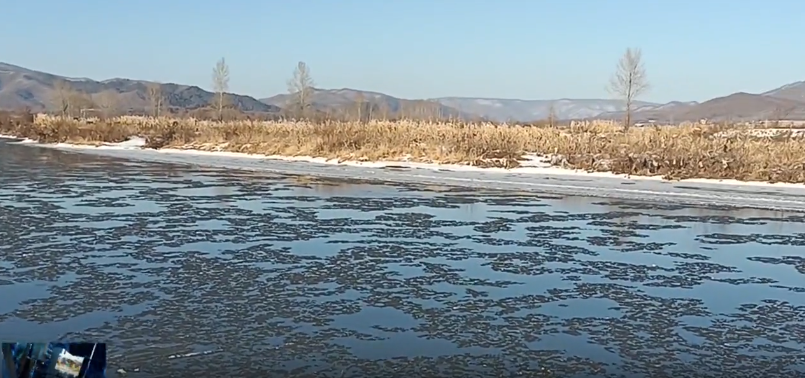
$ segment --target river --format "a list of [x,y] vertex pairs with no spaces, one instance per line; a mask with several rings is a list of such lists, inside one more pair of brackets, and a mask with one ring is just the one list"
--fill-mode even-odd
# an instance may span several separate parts
[[120,368],[130,377],[199,374],[249,376],[412,377],[551,376],[702,377],[791,376],[805,374],[805,218],[797,213],[622,201],[611,199],[320,178],[122,159],[0,142],[0,340],[98,340],[108,342],[110,377]]

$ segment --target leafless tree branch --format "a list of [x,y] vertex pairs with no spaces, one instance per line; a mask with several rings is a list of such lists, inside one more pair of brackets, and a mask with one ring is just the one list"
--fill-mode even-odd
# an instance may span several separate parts
[[312,103],[313,88],[315,84],[310,74],[310,70],[305,62],[299,61],[292,77],[288,82],[288,91],[291,96],[289,102],[289,106],[298,118],[305,118]]
[[218,115],[218,120],[223,120],[223,112],[225,104],[225,94],[229,89],[229,68],[223,56],[216,64],[213,70],[212,76],[213,86],[215,94],[215,109]]
[[632,124],[632,115],[635,99],[650,89],[642,59],[642,51],[639,49],[628,48],[620,60],[616,68],[616,71],[611,78],[607,89],[613,95],[623,100],[625,104],[625,112],[624,129],[628,129]]
[[71,94],[73,90],[69,83],[63,80],[58,80],[53,83],[55,93],[55,97],[54,101],[59,110],[61,117],[67,117],[71,109]]
[[151,110],[151,115],[154,117],[159,117],[164,103],[164,97],[162,91],[162,85],[158,82],[151,82],[147,84],[147,94]]
[[552,128],[555,127],[556,123],[556,117],[557,119],[556,111],[554,103],[551,103],[549,107],[547,120],[548,122],[548,126]]
[[97,106],[101,112],[101,113],[104,118],[108,118],[112,116],[118,109],[119,104],[117,96],[112,92],[107,92],[98,93],[92,96],[93,101]]

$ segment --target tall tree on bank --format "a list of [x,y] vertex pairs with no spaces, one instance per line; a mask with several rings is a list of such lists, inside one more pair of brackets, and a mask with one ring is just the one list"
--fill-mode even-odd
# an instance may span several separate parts
[[105,91],[92,95],[92,100],[97,106],[101,113],[101,116],[105,119],[112,117],[119,109],[119,102],[117,97],[114,91]]
[[161,114],[161,110],[163,106],[164,98],[162,91],[162,85],[158,82],[151,82],[146,84],[147,90],[147,95],[150,105],[151,111],[151,115],[157,119]]
[[53,85],[56,92],[54,102],[58,106],[61,117],[85,117],[87,112],[91,112],[95,110],[95,105],[90,95],[85,92],[80,91],[74,88],[71,84],[64,80],[55,80]]
[[312,103],[313,88],[315,84],[310,74],[310,70],[306,63],[299,61],[292,77],[287,83],[290,96],[289,103],[289,109],[292,110],[294,117],[299,118],[306,118]]
[[63,117],[67,117],[71,109],[74,105],[71,101],[74,96],[72,95],[73,89],[67,81],[59,79],[55,81],[53,85],[55,90],[55,102],[59,109],[60,115]]
[[625,109],[624,130],[628,129],[632,124],[632,114],[635,100],[650,88],[642,58],[642,51],[638,48],[628,48],[621,58],[611,79],[607,89],[611,94],[624,101]]
[[213,70],[212,74],[213,88],[215,93],[214,102],[214,106],[217,113],[218,120],[223,120],[223,112],[225,105],[225,94],[229,89],[229,68],[223,56],[216,64]]

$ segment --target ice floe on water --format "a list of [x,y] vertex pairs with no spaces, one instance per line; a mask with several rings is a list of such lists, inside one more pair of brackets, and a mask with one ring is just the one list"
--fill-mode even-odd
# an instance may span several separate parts
[[[659,177],[641,177],[621,175],[604,172],[587,172],[552,166],[548,158],[533,154],[519,167],[511,169],[497,168],[485,168],[462,165],[423,163],[403,161],[339,161],[313,157],[297,157],[269,156],[220,151],[204,151],[184,149],[144,149],[144,138],[134,137],[122,143],[106,143],[99,146],[64,144],[40,144],[30,140],[19,140],[14,143],[138,160],[175,163],[311,176],[428,184],[451,185],[490,189],[544,192],[565,195],[608,197],[637,200],[683,203],[701,205],[733,206],[798,211],[805,211],[805,184],[745,182],[733,180],[692,179],[670,182]],[[1,135],[0,138],[14,138]]]

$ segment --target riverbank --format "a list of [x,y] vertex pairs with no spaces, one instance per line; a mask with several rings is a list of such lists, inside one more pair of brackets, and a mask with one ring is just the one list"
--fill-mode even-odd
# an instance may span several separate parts
[[41,117],[35,123],[15,124],[0,121],[0,133],[43,143],[98,146],[123,142],[134,136],[143,139],[143,148],[238,153],[279,159],[384,166],[402,163],[412,166],[449,166],[453,169],[494,169],[512,172],[542,174],[593,174],[599,176],[623,176],[672,180],[693,179],[732,180],[736,183],[747,182],[804,184],[805,178],[805,139],[785,133],[757,136],[737,129],[725,134],[724,129],[713,126],[695,126],[636,128],[624,132],[610,123],[571,128],[549,128],[506,126],[483,124],[373,121],[365,123],[329,122],[315,124],[304,122],[215,122],[127,117],[92,123],[48,117]]
[[805,212],[805,185],[786,183],[740,182],[732,180],[691,179],[679,181],[668,181],[656,176],[650,177],[620,175],[606,172],[587,172],[542,165],[538,161],[526,162],[527,166],[508,169],[411,162],[367,162],[326,160],[322,158],[269,156],[221,151],[203,151],[188,149],[147,149],[143,138],[135,137],[125,142],[104,144],[99,146],[61,143],[43,144],[27,139],[10,143],[25,145],[20,148],[48,148],[101,156],[160,163],[194,165],[207,167],[336,179],[359,180],[432,186],[503,190],[511,192],[594,197],[690,205],[719,206]]
[[[360,161],[308,156],[295,156],[267,155],[227,151],[223,149],[189,145],[176,148],[149,149],[147,140],[140,137],[132,137],[124,142],[112,143],[92,143],[84,144],[56,143],[44,144],[28,138],[20,140],[19,144],[35,144],[39,146],[69,150],[130,151],[138,150],[145,151],[151,150],[166,155],[190,155],[239,159],[251,159],[290,162],[311,163],[321,165],[360,167],[370,169],[413,169],[454,172],[511,174],[517,175],[552,176],[566,176],[625,180],[634,181],[652,181],[757,187],[799,188],[805,190],[805,185],[797,183],[771,183],[767,182],[696,178],[677,180],[668,180],[661,176],[642,176],[602,172],[588,171],[552,165],[550,156],[529,154],[524,155],[517,167],[509,168],[476,166],[464,164],[427,163],[412,161],[403,157],[397,160]],[[0,138],[17,138],[13,136],[0,134]]]

